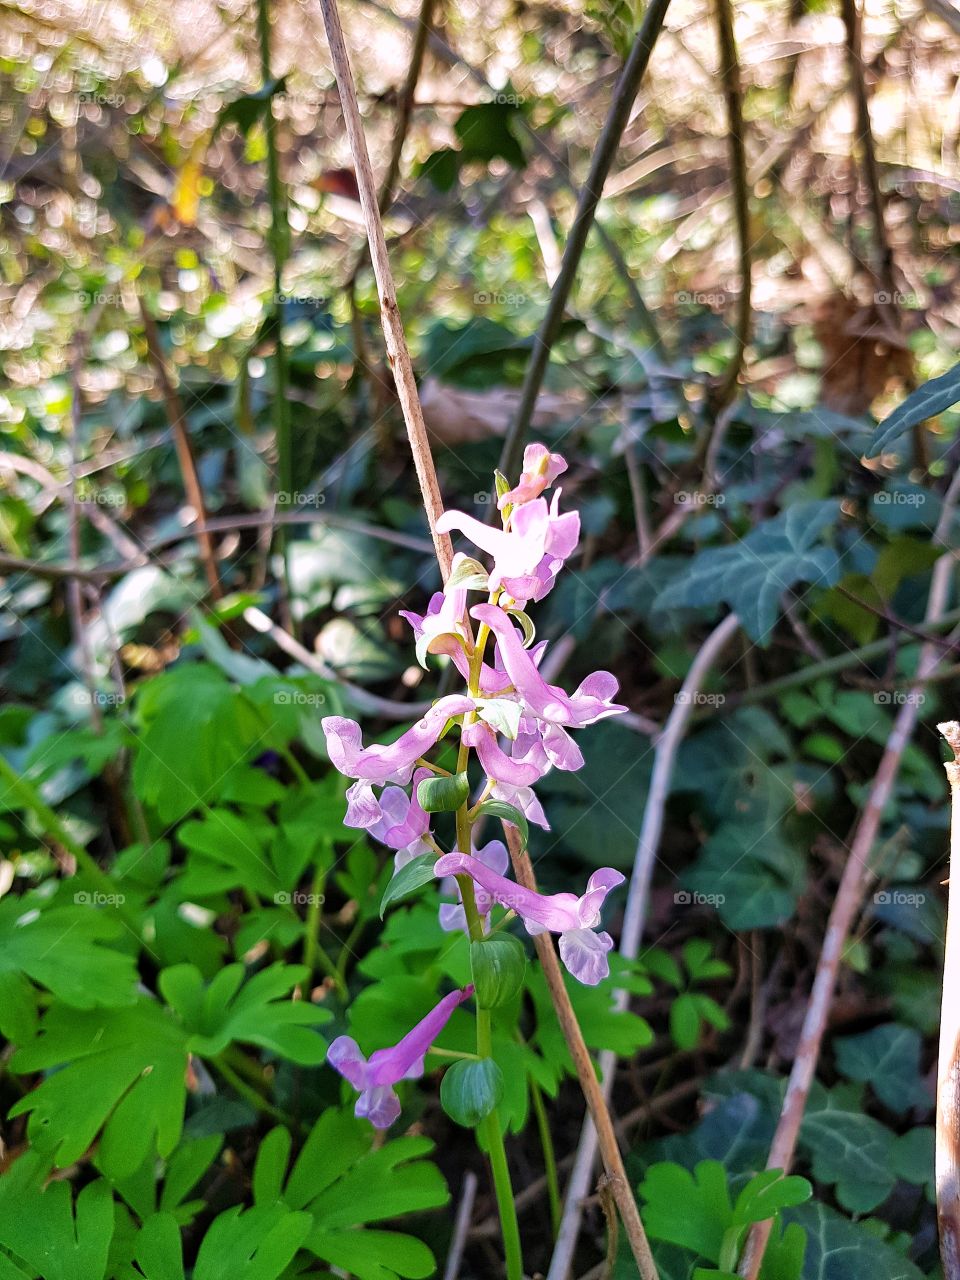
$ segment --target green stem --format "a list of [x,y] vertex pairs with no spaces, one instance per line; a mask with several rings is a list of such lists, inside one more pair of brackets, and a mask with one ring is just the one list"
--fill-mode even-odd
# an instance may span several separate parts
[[[264,115],[267,152],[267,183],[271,214],[269,242],[273,264],[274,294],[272,304],[272,326],[275,345],[274,368],[275,412],[278,468],[278,490],[285,495],[285,502],[292,502],[293,480],[290,415],[287,395],[288,367],[282,332],[283,307],[282,300],[282,275],[289,233],[286,208],[280,176],[275,122],[271,97]],[[257,0],[257,20],[262,79],[265,88],[272,83],[269,0]],[[281,524],[277,529],[278,544],[285,553],[286,543],[286,527]]]
[[[47,837],[57,843],[70,855],[98,892],[112,899],[117,897],[117,886],[107,873],[102,870],[93,857],[69,832],[58,816],[45,802],[34,785],[16,772],[5,757],[0,753],[0,779],[6,782],[10,792],[20,800],[35,816]],[[121,904],[117,904],[121,915],[134,928],[134,923]]]
[[300,784],[306,786],[310,784],[310,780],[309,776],[292,751],[287,747],[277,747],[278,753],[285,762],[293,775]]
[[[885,637],[813,664],[800,668],[780,677],[727,698],[724,710],[728,711],[737,706],[753,704],[771,698],[788,689],[808,684],[820,678],[833,675],[861,663],[865,665],[870,660],[890,653],[891,649],[899,647],[899,637]],[[924,623],[926,630],[932,633],[939,633],[947,630],[960,621],[960,609],[954,609],[938,619]],[[696,711],[691,719],[698,720],[715,714],[708,709],[706,716]],[[903,680],[904,684],[909,683],[910,678],[905,676]],[[911,637],[908,643],[917,643]]]
[[555,1151],[542,1091],[534,1079],[530,1077],[528,1081],[543,1154],[553,1236],[555,1240],[561,1227],[562,1207]]
[[314,974],[318,967],[331,977],[342,995],[346,996],[348,992],[345,980],[340,973],[337,965],[319,941],[326,874],[326,867],[318,866],[315,871],[311,885],[310,897],[305,923],[303,962],[309,971],[308,981],[312,984]]
[[279,1121],[289,1127],[297,1127],[292,1118],[262,1097],[257,1090],[243,1079],[225,1059],[222,1054],[212,1059],[212,1063],[237,1094],[246,1100],[254,1109]]
[[[507,1280],[523,1280],[522,1251],[514,1196],[498,1112],[495,1108],[478,1126],[478,1133],[485,1139],[490,1161],[505,1253]],[[473,882],[467,874],[457,877],[471,941],[480,941],[484,935],[483,924],[477,908]],[[468,689],[472,696],[477,696],[484,651],[490,632],[486,624],[482,624],[478,631],[469,670]],[[476,1032],[477,1054],[479,1058],[492,1058],[491,1011],[478,1007],[476,1013]],[[456,812],[457,845],[462,853],[470,854],[472,821],[466,800]],[[470,749],[461,739],[457,767],[458,772],[466,771]],[[475,718],[475,713],[467,713],[465,724]]]

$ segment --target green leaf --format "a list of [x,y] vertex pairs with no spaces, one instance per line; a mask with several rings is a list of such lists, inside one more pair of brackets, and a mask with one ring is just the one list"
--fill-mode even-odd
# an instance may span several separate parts
[[489,591],[489,574],[482,564],[475,558],[464,556],[454,566],[445,584],[445,590],[450,591],[456,589]]
[[699,857],[683,876],[683,882],[691,892],[676,895],[677,902],[714,906],[730,929],[772,928],[783,924],[791,917],[806,883],[806,866],[802,851],[788,844],[777,827],[757,823],[741,824],[730,821],[721,824],[707,842]]
[[468,799],[470,787],[466,771],[448,776],[425,778],[418,783],[417,798],[426,813],[445,812],[454,812]]
[[9,897],[0,902],[0,934],[4,940],[0,955],[0,974],[23,975],[44,987],[60,1000],[77,1008],[131,1004],[136,998],[136,971],[134,958],[104,944],[122,939],[126,931],[109,905],[98,908],[95,893],[79,890],[73,896],[85,900],[70,906],[54,906],[38,911],[20,899]]
[[435,879],[434,867],[437,859],[432,852],[416,856],[391,878],[380,901],[380,918],[383,918],[388,907],[408,897],[418,889]]
[[895,1135],[877,1120],[850,1106],[834,1091],[809,1107],[802,1122],[800,1141],[811,1157],[813,1175],[816,1180],[836,1187],[836,1195],[841,1204],[851,1212],[864,1213],[871,1211],[884,1201],[893,1189],[896,1179],[893,1166]]
[[446,1114],[458,1124],[473,1129],[487,1116],[495,1110],[503,1094],[504,1084],[501,1070],[492,1058],[484,1058],[478,1061],[458,1061],[445,1072],[441,1085],[440,1100]]
[[369,1125],[333,1108],[322,1113],[287,1175],[291,1138],[285,1129],[275,1129],[261,1142],[254,1171],[253,1190],[256,1204],[277,1204],[309,1213],[313,1224],[302,1246],[328,1264],[364,1280],[394,1280],[398,1275],[413,1280],[433,1274],[435,1262],[427,1246],[407,1235],[370,1229],[367,1224],[445,1205],[450,1195],[438,1168],[422,1158],[432,1150],[432,1143],[424,1137],[400,1138],[373,1149],[374,1135]]
[[471,943],[471,968],[477,1003],[480,1008],[489,1009],[508,1003],[515,998],[523,986],[526,967],[526,954],[519,940],[503,933]]
[[960,362],[942,375],[925,383],[912,392],[878,428],[868,454],[869,458],[878,456],[903,434],[915,426],[939,414],[960,402]]
[[527,846],[529,835],[529,827],[525,815],[515,806],[499,800],[486,800],[477,809],[477,814],[484,814],[510,823],[518,829],[523,845]]
[[926,1098],[920,1084],[921,1037],[917,1031],[901,1024],[891,1023],[876,1027],[862,1034],[838,1039],[834,1043],[837,1068],[846,1078],[870,1085],[880,1101],[897,1114],[904,1114]]
[[807,1253],[804,1265],[804,1280],[881,1280],[923,1280],[924,1273],[894,1248],[882,1240],[865,1224],[852,1223],[831,1208],[818,1201],[784,1211],[784,1219],[803,1228],[807,1237]]
[[235,124],[241,133],[246,135],[252,125],[262,119],[269,110],[273,96],[283,91],[285,78],[271,80],[256,91],[240,96],[224,106],[219,113],[214,128],[213,135],[214,139],[223,128],[230,124]]
[[138,795],[155,810],[163,823],[176,822],[194,808],[211,803],[230,772],[264,736],[265,726],[259,713],[242,692],[234,688],[219,671],[208,665],[178,667],[142,685],[135,703],[140,728],[139,745],[132,776]]
[[20,1157],[12,1170],[0,1180],[0,1244],[28,1265],[25,1273],[13,1267],[4,1275],[4,1280],[35,1275],[45,1280],[103,1280],[108,1272],[108,1254],[114,1230],[114,1205],[108,1184],[101,1180],[88,1184],[78,1195],[74,1207],[70,1183],[55,1180],[42,1190],[37,1184],[37,1175],[45,1169],[32,1154]]
[[185,1099],[185,1075],[190,1053],[214,1057],[234,1041],[259,1045],[291,1061],[310,1066],[323,1060],[327,1046],[311,1026],[329,1019],[330,1013],[307,1002],[279,999],[308,974],[304,967],[276,964],[243,981],[243,965],[227,966],[207,987],[194,965],[180,965],[160,972],[159,985],[171,1008],[143,997],[133,1007],[108,1010],[78,1010],[55,1003],[43,1019],[37,1038],[13,1055],[10,1069],[21,1074],[58,1068],[15,1105],[10,1116],[29,1113],[28,1137],[37,1149],[63,1167],[80,1158],[100,1133],[99,1161],[106,1174],[117,1179],[132,1176],[152,1152],[169,1156],[181,1136]]
[[525,161],[523,151],[512,131],[512,125],[520,114],[518,107],[510,103],[492,102],[466,108],[454,123],[454,130],[461,143],[461,153],[464,160],[489,161],[496,158],[502,158],[515,168],[523,168]]
[[711,547],[700,551],[689,565],[657,596],[656,609],[695,608],[725,603],[737,613],[748,635],[760,644],[767,644],[779,613],[781,596],[798,582],[830,587],[839,577],[839,557],[832,548],[814,545],[836,521],[840,505],[834,500],[797,503],[776,518],[764,522],[731,546]]

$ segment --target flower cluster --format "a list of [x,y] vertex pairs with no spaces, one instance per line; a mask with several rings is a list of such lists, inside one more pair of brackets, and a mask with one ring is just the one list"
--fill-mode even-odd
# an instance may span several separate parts
[[[608,976],[612,938],[600,928],[603,900],[625,877],[610,867],[593,873],[583,893],[538,894],[507,879],[508,853],[498,839],[475,848],[471,832],[486,802],[497,801],[497,812],[550,829],[533,787],[551,769],[578,770],[585,761],[570,732],[627,709],[614,701],[619,686],[610,672],[596,671],[571,693],[547,682],[539,672],[546,645],[536,644],[526,605],[544,599],[579,542],[579,515],[560,511],[560,489],[548,500],[541,495],[567,468],[564,459],[537,444],[526,448],[522,476],[512,488],[498,475],[500,529],[486,525],[459,511],[446,512],[436,524],[440,532],[460,531],[493,560],[489,570],[473,558],[458,553],[445,589],[430,600],[426,614],[402,613],[413,630],[418,660],[425,666],[427,654],[447,655],[466,682],[466,692],[441,697],[421,719],[391,744],[364,747],[359,724],[340,716],[323,719],[330,761],[353,782],[347,793],[346,825],[362,829],[394,851],[397,873],[416,857],[435,856],[435,875],[463,900],[440,907],[443,928],[465,928],[475,942],[487,935],[494,903],[517,915],[530,935],[546,931],[558,934],[561,959],[576,979],[593,986]],[[342,1037],[331,1049],[330,1060],[362,1093],[357,1112],[382,1125],[394,1117],[393,1095],[382,1091],[403,1076],[384,1076],[382,1053],[403,1064],[412,1033],[393,1050],[378,1051],[367,1064],[354,1043]],[[432,809],[457,807],[457,848],[445,853],[431,831]],[[454,778],[425,758],[453,730],[459,734],[458,772]],[[456,805],[433,804],[427,798],[436,779],[453,784],[462,779],[463,800]],[[469,762],[473,752],[484,776],[470,803]],[[446,1010],[438,1030],[464,993],[452,993],[434,1011]],[[487,602],[469,606],[470,591],[485,592]],[[422,1051],[401,1074],[422,1066]]]

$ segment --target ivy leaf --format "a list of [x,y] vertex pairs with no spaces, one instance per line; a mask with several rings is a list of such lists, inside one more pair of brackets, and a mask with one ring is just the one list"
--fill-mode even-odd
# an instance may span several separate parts
[[848,1109],[834,1092],[805,1113],[801,1129],[801,1142],[811,1155],[813,1176],[817,1181],[835,1185],[837,1197],[844,1207],[855,1213],[867,1213],[884,1201],[895,1185],[896,1177],[893,1166],[895,1135],[877,1120],[858,1109]]
[[878,1280],[923,1280],[923,1273],[895,1249],[877,1236],[868,1225],[852,1223],[834,1210],[818,1201],[784,1211],[784,1219],[803,1228],[807,1237],[807,1250],[804,1268],[804,1280]]
[[920,1076],[921,1037],[917,1031],[901,1024],[891,1023],[876,1027],[862,1034],[838,1039],[834,1043],[837,1068],[847,1079],[869,1084],[880,1101],[897,1114],[903,1114],[919,1103],[927,1100],[919,1084]]
[[762,523],[732,546],[710,547],[697,554],[689,566],[658,595],[655,606],[658,610],[673,608],[699,608],[726,602],[738,615],[748,635],[760,644],[767,644],[779,612],[779,600],[788,589],[798,583],[832,586],[839,576],[839,557],[831,547],[815,546],[827,528],[835,523],[840,506],[833,500],[797,503],[775,518]]
[[723,921],[733,930],[778,927],[791,917],[807,881],[804,853],[787,843],[776,827],[770,828],[769,824],[725,822],[710,837],[697,860],[683,876],[683,883],[696,895],[707,905],[715,906]]
[[942,375],[925,383],[910,394],[884,422],[880,424],[867,457],[877,457],[903,434],[915,426],[939,414],[960,402],[960,362]]

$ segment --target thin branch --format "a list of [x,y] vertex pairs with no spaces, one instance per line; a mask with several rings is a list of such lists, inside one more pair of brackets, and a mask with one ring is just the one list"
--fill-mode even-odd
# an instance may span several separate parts
[[452,561],[452,544],[448,535],[437,533],[436,524],[444,509],[411,361],[403,329],[379,211],[377,191],[357,101],[355,85],[343,36],[336,0],[319,0],[339,91],[346,129],[353,157],[364,222],[370,249],[372,266],[377,283],[384,336],[437,558],[444,581],[449,574]]
[[720,67],[727,113],[727,130],[741,282],[737,306],[734,356],[717,394],[717,401],[722,408],[735,393],[751,331],[751,265],[748,187],[740,70],[730,0],[715,0],[715,13],[720,51]]
[[670,0],[651,0],[613,95],[611,106],[591,162],[590,170],[579,196],[577,209],[564,251],[560,272],[556,281],[527,366],[517,413],[505,438],[500,464],[503,474],[512,474],[518,470],[524,437],[530,425],[548,365],[551,350],[559,334],[565,310],[606,179],[617,153],[619,145],[656,40],[662,28]]
[[[919,717],[920,699],[909,696],[900,707],[864,808],[857,825],[829,919],[791,1073],[766,1167],[789,1172],[818,1061],[845,945],[870,878],[870,859],[887,803],[891,797],[903,754],[911,739]],[[956,553],[949,549],[934,564],[925,617],[927,627],[943,617],[956,564]],[[773,1219],[754,1226],[745,1245],[739,1273],[748,1280],[757,1280]],[[945,496],[933,541],[940,546],[947,546],[960,492],[960,471],[956,473]],[[913,692],[936,670],[942,656],[937,646],[926,644],[921,648],[916,675],[910,686]]]
[[[595,1128],[603,1166],[629,1242],[630,1248],[643,1280],[660,1280],[642,1223],[633,1190],[626,1172],[610,1113],[567,991],[551,937],[547,933],[534,936],[534,944],[563,1034],[575,1066],[579,1083]],[[504,830],[516,879],[525,888],[536,891],[536,881],[528,853],[523,848],[516,828],[505,823]]]
[[468,1236],[478,1185],[478,1179],[472,1171],[467,1171],[464,1176],[462,1192],[455,1219],[451,1242],[444,1270],[443,1280],[457,1280]]
[[[730,614],[711,632],[695,657],[656,744],[653,771],[631,875],[619,949],[621,955],[632,961],[638,955],[652,876],[660,841],[677,752],[703,681],[719,654],[740,627],[737,614]],[[566,1280],[579,1234],[583,1199],[589,1187],[596,1157],[598,1137],[594,1124],[587,1118],[582,1129],[573,1171],[567,1189],[564,1213],[547,1280]],[[601,1090],[604,1100],[609,1099],[616,1065],[616,1054],[605,1050],[600,1056]],[[615,1009],[620,1012],[626,1009],[629,997],[626,991],[619,989],[614,994]]]
[[960,724],[955,721],[937,725],[953,752],[954,760],[945,764],[951,791],[951,839],[947,919],[938,1063],[936,1130],[936,1189],[941,1256],[945,1280],[957,1280],[960,1275]]
[[[193,510],[198,526],[206,526],[206,509],[194,460],[182,404],[167,367],[155,323],[142,297],[138,295],[138,299],[150,361],[162,391],[171,427],[186,498]],[[222,596],[216,557],[212,541],[207,533],[198,533],[198,539],[202,561],[212,596],[217,599]]]
[[335,670],[307,649],[291,635],[278,626],[258,608],[252,606],[245,609],[243,615],[245,621],[257,632],[268,635],[279,649],[322,678],[335,683],[347,694],[360,711],[396,721],[411,720],[423,715],[430,709],[431,702],[396,702],[377,696],[345,679]]
[[[856,0],[841,0],[841,9],[846,35],[847,56],[851,85],[857,112],[857,131],[860,147],[862,169],[870,206],[875,258],[871,271],[874,283],[874,302],[895,334],[901,331],[901,318],[898,304],[893,254],[886,228],[883,201],[871,121],[862,47],[862,23]],[[915,465],[926,471],[929,461],[925,428],[922,422],[914,426],[911,432]]]

